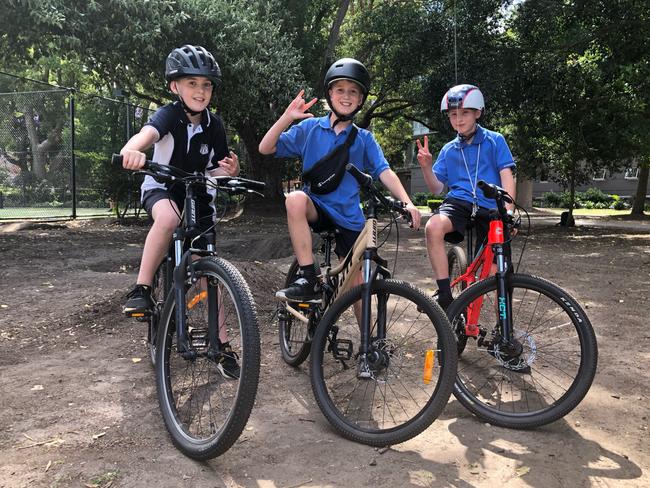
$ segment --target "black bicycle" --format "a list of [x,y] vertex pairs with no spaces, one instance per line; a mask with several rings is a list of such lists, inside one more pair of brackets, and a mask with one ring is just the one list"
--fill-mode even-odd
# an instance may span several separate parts
[[[348,169],[368,195],[366,202],[367,223],[348,255],[334,267],[331,262],[334,231],[324,234],[324,258],[321,278],[324,292],[321,303],[282,302],[278,307],[280,346],[283,359],[292,366],[298,366],[311,354],[310,372],[313,392],[321,411],[338,432],[348,439],[375,446],[383,446],[403,442],[421,433],[440,415],[450,397],[456,372],[457,358],[454,338],[448,320],[441,308],[421,290],[406,282],[392,279],[385,260],[379,256],[377,210],[382,209],[411,218],[403,203],[388,198],[372,185],[372,178],[349,164]],[[285,282],[293,282],[299,269],[296,260],[290,269]],[[363,284],[354,286],[360,273],[363,277]]]
[[[260,364],[260,340],[256,309],[251,292],[240,272],[225,259],[218,257],[215,247],[216,224],[202,231],[197,218],[197,189],[214,189],[218,194],[235,195],[263,192],[264,183],[236,177],[207,177],[203,174],[191,174],[174,167],[147,161],[139,173],[151,175],[158,181],[184,185],[186,193],[183,212],[168,255],[156,272],[153,287],[154,309],[150,316],[138,318],[148,323],[148,341],[151,359],[155,369],[159,403],[165,424],[175,446],[188,457],[201,460],[217,457],[229,449],[244,429],[254,404],[258,385]],[[122,166],[122,156],[113,155],[112,164]]]

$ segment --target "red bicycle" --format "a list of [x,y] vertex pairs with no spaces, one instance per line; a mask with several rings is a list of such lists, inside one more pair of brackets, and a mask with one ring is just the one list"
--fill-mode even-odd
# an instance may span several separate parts
[[[486,242],[479,248],[473,261],[467,266],[467,256],[462,248],[455,246],[448,253],[452,289],[460,293],[446,311],[456,335],[459,358],[458,371],[454,387],[454,396],[470,411],[484,420],[499,426],[524,429],[544,425],[563,417],[576,407],[588,392],[596,372],[598,351],[594,331],[586,314],[574,298],[554,283],[539,277],[515,272],[511,263],[510,244],[514,229],[521,221],[507,214],[505,203],[513,203],[512,198],[500,187],[479,180],[478,184],[487,197],[496,199],[497,207],[491,218]],[[468,236],[468,255],[472,256],[472,241]],[[469,347],[468,340],[473,339],[475,347]],[[496,273],[491,273],[496,262]]]

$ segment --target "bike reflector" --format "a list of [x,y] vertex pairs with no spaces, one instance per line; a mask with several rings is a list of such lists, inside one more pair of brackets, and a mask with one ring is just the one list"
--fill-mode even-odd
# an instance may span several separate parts
[[201,301],[206,299],[207,297],[207,291],[202,291],[196,295],[190,300],[188,301],[187,306],[188,309],[191,309]]
[[423,381],[425,384],[429,384],[432,378],[434,365],[434,350],[428,350],[425,352],[425,356],[423,372]]

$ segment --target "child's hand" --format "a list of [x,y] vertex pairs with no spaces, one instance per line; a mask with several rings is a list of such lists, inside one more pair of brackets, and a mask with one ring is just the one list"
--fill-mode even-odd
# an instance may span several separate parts
[[429,150],[428,145],[428,136],[424,136],[424,145],[421,144],[419,139],[416,139],[416,143],[418,148],[418,152],[417,157],[418,162],[422,168],[427,170],[432,167],[432,156]]
[[419,210],[411,203],[407,204],[406,209],[410,212],[412,219],[411,227],[415,230],[418,230],[420,226],[421,220],[421,215]]
[[145,165],[146,157],[145,153],[136,150],[126,149],[123,148],[120,153],[123,157],[123,168],[134,171],[141,169]]
[[238,159],[238,156],[234,152],[230,151],[230,157],[227,156],[218,162],[220,169],[228,176],[236,176],[239,174],[240,170]]
[[303,97],[304,95],[304,90],[301,90],[295,99],[294,98],[285,111],[284,115],[288,117],[293,121],[300,120],[313,117],[313,114],[307,112],[316,102],[318,98],[314,98],[310,101],[306,103]]

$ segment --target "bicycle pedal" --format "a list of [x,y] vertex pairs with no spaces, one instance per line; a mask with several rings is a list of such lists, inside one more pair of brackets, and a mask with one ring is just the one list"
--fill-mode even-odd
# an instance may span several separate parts
[[150,311],[146,312],[125,312],[124,314],[125,316],[130,318],[134,318],[139,321],[143,321],[142,322],[146,321],[151,317],[152,313]]
[[344,360],[350,360],[352,356],[353,352],[353,345],[351,340],[343,339],[338,339],[333,342],[332,348],[332,352],[335,359]]

